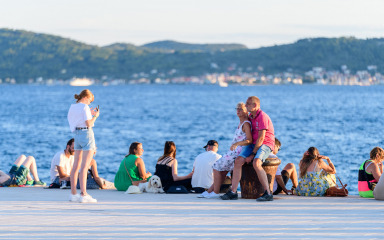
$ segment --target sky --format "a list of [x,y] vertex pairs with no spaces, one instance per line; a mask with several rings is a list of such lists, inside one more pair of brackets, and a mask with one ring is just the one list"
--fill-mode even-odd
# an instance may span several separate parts
[[384,0],[230,0],[80,0],[67,0],[63,1],[51,0],[16,0],[8,1],[0,0],[0,28],[6,28],[51,34],[94,45],[103,46],[118,42],[139,45],[162,40],[171,40],[189,43],[239,43],[251,48],[291,43],[303,38],[352,36],[363,39],[378,37],[384,37]]

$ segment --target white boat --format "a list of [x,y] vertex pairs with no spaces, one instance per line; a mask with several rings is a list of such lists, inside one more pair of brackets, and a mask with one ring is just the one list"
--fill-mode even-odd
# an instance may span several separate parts
[[220,80],[217,80],[217,84],[221,87],[228,87],[228,83]]
[[87,78],[74,78],[70,81],[70,85],[73,86],[89,86],[93,84],[94,83],[93,80],[91,80]]

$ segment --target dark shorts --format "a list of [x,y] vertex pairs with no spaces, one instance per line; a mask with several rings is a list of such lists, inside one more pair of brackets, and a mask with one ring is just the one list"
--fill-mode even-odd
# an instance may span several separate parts
[[[282,178],[284,183],[284,185],[286,185],[290,178],[290,176],[289,174],[286,170],[282,170],[281,173]],[[283,189],[279,186],[281,185],[278,185],[276,191],[272,194],[275,195],[276,195],[282,192]]]
[[10,170],[9,172],[10,178],[7,182],[7,185],[9,186],[18,185],[16,186],[25,185],[27,181],[27,176],[29,172],[29,169],[22,165],[20,166],[13,165]]
[[[91,174],[88,174],[87,177],[87,181],[86,188],[89,189],[101,189],[101,188],[97,183]],[[78,179],[77,185],[77,189],[80,189],[80,183]]]

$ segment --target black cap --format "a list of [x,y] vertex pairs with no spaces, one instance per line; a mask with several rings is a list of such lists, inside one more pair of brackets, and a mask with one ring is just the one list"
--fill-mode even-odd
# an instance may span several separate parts
[[206,145],[207,146],[202,147],[205,148],[209,146],[212,146],[216,144],[217,144],[218,147],[218,142],[215,140],[209,140]]

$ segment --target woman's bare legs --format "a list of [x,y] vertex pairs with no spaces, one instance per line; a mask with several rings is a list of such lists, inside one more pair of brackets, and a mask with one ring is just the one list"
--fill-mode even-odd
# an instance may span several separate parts
[[236,193],[237,191],[238,185],[240,181],[242,173],[242,167],[245,163],[245,158],[240,156],[239,156],[235,159],[234,170],[233,168],[232,184],[231,189],[233,193]]
[[[81,167],[79,177],[81,193],[82,197],[83,196],[87,195],[86,191],[87,177],[87,173],[89,168],[91,164],[92,159],[94,154],[94,150],[86,150],[88,151],[83,151],[82,158]],[[75,155],[76,157],[76,152]],[[72,182],[71,183],[72,185]]]
[[77,190],[76,190],[78,178],[78,174],[82,160],[83,152],[82,150],[75,150],[74,159],[74,163],[70,174],[71,192],[72,195],[76,195],[77,194]]
[[214,176],[213,191],[217,194],[221,193],[220,192],[220,188],[222,184],[225,179],[225,177],[228,172],[226,171],[218,171],[214,169]]

